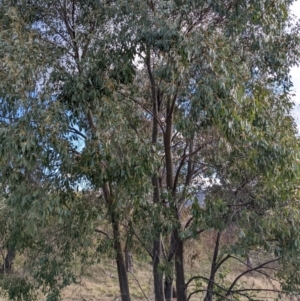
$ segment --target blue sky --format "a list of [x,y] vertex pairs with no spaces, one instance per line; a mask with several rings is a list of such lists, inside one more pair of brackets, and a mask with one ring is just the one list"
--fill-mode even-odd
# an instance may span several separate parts
[[[295,107],[293,111],[293,115],[297,124],[298,131],[300,134],[300,66],[292,68],[291,73],[294,86],[295,97],[293,98],[295,105]],[[292,11],[294,15],[296,15],[299,20],[300,18],[300,0],[297,0],[292,7]]]

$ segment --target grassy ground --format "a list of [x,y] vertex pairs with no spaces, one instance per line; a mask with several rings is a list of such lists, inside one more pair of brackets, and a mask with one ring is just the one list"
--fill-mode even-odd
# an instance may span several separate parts
[[[80,284],[71,286],[64,290],[63,295],[63,300],[66,301],[106,301],[119,300],[119,288],[116,268],[111,261],[111,263],[96,265],[90,268],[80,280]],[[128,274],[132,300],[153,300],[152,278],[150,265],[139,263],[134,272]]]
[[[120,300],[117,273],[116,268],[112,265],[96,265],[91,267],[86,275],[82,276],[78,285],[73,285],[65,289],[63,293],[63,301],[116,301]],[[153,283],[153,279],[151,271],[151,266],[148,264],[140,264],[135,269],[134,273],[129,275],[129,279],[131,296],[133,301],[143,300],[148,301],[153,301],[154,299],[152,283]],[[250,288],[273,288],[272,286],[264,277],[255,275],[242,277],[239,284],[245,284]],[[275,296],[274,294],[266,293],[262,293],[258,296],[265,300],[274,300]],[[238,268],[242,271],[242,267],[237,267],[234,273],[229,273],[227,277],[224,281],[234,280]],[[203,300],[203,296],[198,294],[193,296],[190,300],[195,301]],[[189,275],[191,271],[188,271],[187,276]]]
[[[117,270],[114,260],[104,259],[99,264],[95,264],[87,268],[78,280],[78,284],[67,287],[62,293],[63,301],[120,301],[120,297]],[[199,241],[187,241],[185,248],[185,264],[186,280],[195,275],[202,275],[209,278],[212,253],[215,238],[212,233],[205,237],[205,236]],[[142,260],[134,257],[134,272],[128,274],[132,301],[154,301],[152,266],[150,262],[146,259]],[[218,275],[216,281],[228,288],[237,275],[245,271],[247,267],[241,262],[230,259],[220,270]],[[279,288],[278,284],[273,284],[262,275],[254,272],[252,275],[243,276],[237,283],[237,287],[258,288],[265,288],[270,289]],[[253,253],[252,255],[254,266],[258,265],[266,260],[263,253]],[[277,295],[270,293],[260,293],[257,299],[264,300],[274,300]],[[199,301],[204,299],[204,295],[195,294],[189,301]],[[16,265],[22,266],[22,258],[16,258]],[[195,289],[195,283],[191,283],[192,285],[188,288],[188,293]],[[78,265],[73,267],[78,273],[80,269]],[[4,301],[6,299],[0,299],[0,301]],[[41,301],[44,299],[41,295]]]
[[[116,267],[113,261],[105,261],[100,264],[90,267],[80,279],[80,284],[69,287],[63,292],[63,301],[120,301],[117,273]],[[131,296],[133,301],[154,301],[152,267],[150,262],[141,261],[136,259],[134,261],[134,272],[128,274],[129,278]],[[194,242],[187,246],[185,267],[187,280],[193,275],[201,274],[208,277],[210,269],[210,262],[212,254],[208,241],[205,241],[205,247],[202,243],[198,245]],[[246,270],[245,266],[241,263],[230,259],[227,264],[220,270],[221,274],[226,274],[225,278],[221,280],[222,275],[218,275],[218,283],[222,282],[226,288],[234,280],[236,276]],[[242,277],[236,285],[240,287],[244,286],[248,288],[263,288],[274,289],[274,285],[262,275],[254,272],[253,274]],[[274,300],[276,295],[272,293],[261,293],[257,296],[261,300]],[[253,254],[254,266],[259,264],[266,259],[261,255]],[[197,294],[192,297],[189,301],[196,301],[203,300],[205,296]],[[190,286],[188,293],[196,287]]]

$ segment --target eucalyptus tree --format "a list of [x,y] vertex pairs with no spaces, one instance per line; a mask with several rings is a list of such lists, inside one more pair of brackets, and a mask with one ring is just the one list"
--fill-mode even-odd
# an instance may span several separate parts
[[[118,270],[122,300],[130,300],[127,277],[121,243],[120,223],[131,201],[131,206],[147,188],[147,178],[143,176],[152,165],[147,146],[138,142],[134,129],[142,119],[142,114],[131,106],[114,98],[113,92],[116,84],[125,83],[130,79],[133,68],[120,49],[112,57],[107,48],[101,56],[108,38],[112,19],[105,7],[98,7],[95,3],[55,1],[51,2],[37,1],[30,3],[23,2],[14,3],[6,2],[2,7],[2,37],[5,41],[1,46],[2,63],[1,104],[2,119],[1,130],[1,151],[4,159],[1,168],[1,175],[5,179],[3,187],[8,187],[7,203],[18,212],[18,217],[24,221],[24,227],[30,230],[33,242],[25,244],[31,251],[35,264],[31,263],[31,273],[37,280],[37,286],[49,291],[48,298],[58,298],[60,288],[69,283],[74,277],[71,270],[72,254],[80,254],[82,261],[86,260],[94,233],[106,233],[96,228],[99,220],[109,219],[113,229],[113,246]],[[29,189],[25,177],[35,171],[36,165],[40,165],[42,171],[39,184]],[[88,199],[76,190],[101,190]],[[102,247],[104,238],[99,241],[98,252]],[[105,33],[108,35],[103,41],[99,38]],[[26,239],[25,232],[18,239]],[[121,72],[112,69],[121,67]],[[33,56],[28,61],[28,53]],[[132,131],[122,131],[127,127]],[[48,229],[53,222],[52,230]]]
[[[206,282],[193,293],[204,292],[206,301],[218,296],[225,298],[244,293],[234,289],[236,282],[226,288],[216,283],[216,273],[222,263],[254,246],[259,246],[271,251],[284,254],[282,263],[288,265],[288,251],[297,252],[298,244],[288,245],[283,231],[274,225],[273,216],[284,207],[288,213],[280,219],[283,226],[291,219],[297,230],[296,218],[291,211],[297,207],[297,140],[289,113],[291,108],[289,68],[298,60],[298,31],[287,27],[290,22],[289,7],[292,1],[271,0],[197,1],[129,1],[33,0],[29,1],[2,1],[1,12],[0,76],[1,80],[1,154],[5,159],[1,166],[1,177],[9,169],[5,182],[10,191],[6,196],[8,205],[21,215],[25,212],[24,227],[31,230],[33,243],[27,246],[41,255],[32,270],[40,286],[51,291],[50,297],[57,297],[60,289],[74,277],[70,270],[73,252],[79,254],[84,262],[89,256],[88,248],[95,232],[102,233],[98,228],[100,220],[108,219],[113,231],[112,248],[117,263],[122,301],[131,300],[122,249],[121,224],[131,214],[133,225],[144,231],[140,218],[144,215],[150,222],[153,265],[155,300],[160,301],[171,298],[173,275],[165,268],[174,264],[178,301],[187,301],[187,285],[197,278]],[[216,229],[218,233],[209,277],[196,275],[186,282],[184,266],[184,242],[210,229]],[[227,255],[220,254],[219,245],[221,234],[231,224],[238,225],[243,234]],[[31,175],[38,167],[42,170],[39,184],[27,189],[26,175]],[[197,197],[199,190],[205,190],[205,206],[200,206]],[[170,239],[167,256],[162,242]],[[108,233],[98,242],[100,251]],[[291,231],[288,239],[295,238],[297,231]],[[78,191],[93,190],[92,195]],[[52,225],[53,231],[47,233],[47,226]],[[296,278],[290,287],[298,287]],[[40,225],[44,230],[39,232],[35,225]],[[248,227],[254,220],[257,227]],[[58,256],[49,256],[54,250]],[[281,272],[282,279],[288,276]]]
[[[184,273],[184,230],[182,226],[182,209],[187,199],[191,199],[196,186],[205,187],[202,178],[209,178],[221,181],[218,187],[222,194],[226,192],[226,184],[234,185],[233,191],[249,182],[253,187],[253,191],[262,184],[269,185],[265,179],[280,178],[282,174],[291,175],[297,170],[290,167],[297,153],[293,143],[287,143],[283,136],[295,136],[292,122],[284,122],[292,105],[289,96],[290,80],[288,74],[290,65],[297,61],[297,39],[295,31],[286,32],[289,21],[289,1],[275,3],[267,1],[217,1],[157,2],[146,3],[139,6],[140,19],[134,13],[134,25],[130,29],[135,31],[137,53],[148,77],[148,82],[141,86],[137,82],[133,89],[120,93],[143,108],[152,115],[152,141],[162,159],[162,166],[152,180],[158,196],[157,191],[161,189],[161,201],[166,203],[174,222],[172,229],[171,256],[174,255],[177,293],[178,300],[186,300],[186,285]],[[159,281],[155,282],[156,300],[164,300],[162,284],[155,263],[154,274]],[[154,241],[154,252],[157,261],[162,258],[160,243]],[[207,287],[207,300],[212,300],[212,278]],[[286,133],[279,134],[275,129],[281,128],[280,124],[286,124]],[[253,214],[246,202],[245,205],[239,204],[241,210]],[[211,212],[221,204],[213,197]],[[222,195],[221,202],[226,208],[231,206]],[[224,225],[219,228],[224,230],[226,219],[222,214],[219,220]],[[218,221],[213,219],[209,227],[217,227]],[[235,160],[234,168],[230,169],[230,160]],[[275,203],[268,202],[269,210]],[[192,218],[196,211],[191,210]],[[134,5],[129,9],[134,10]]]

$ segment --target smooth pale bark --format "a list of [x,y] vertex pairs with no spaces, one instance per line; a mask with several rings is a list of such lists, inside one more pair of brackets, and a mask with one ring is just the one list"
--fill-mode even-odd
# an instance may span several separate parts
[[132,253],[127,247],[126,245],[125,250],[125,259],[126,271],[129,272],[133,272],[133,260]]

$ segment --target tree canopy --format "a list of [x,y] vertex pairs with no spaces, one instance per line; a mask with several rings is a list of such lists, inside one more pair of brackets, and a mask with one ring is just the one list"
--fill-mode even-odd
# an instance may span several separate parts
[[[299,144],[294,121],[290,114],[292,109],[290,68],[299,62],[299,29],[289,10],[293,1],[277,0],[183,0],[120,1],[84,0],[1,0],[0,12],[0,156],[1,244],[7,255],[4,260],[0,286],[11,300],[33,300],[41,290],[49,300],[58,300],[62,288],[77,280],[72,265],[77,257],[83,265],[88,265],[106,256],[114,258],[117,266],[121,301],[131,301],[124,252],[129,248],[148,255],[152,260],[154,301],[171,300],[174,285],[178,301],[188,301],[197,296],[206,300],[256,300],[263,288],[249,287],[239,279],[250,273],[259,273],[274,284],[273,292],[283,296],[298,296],[300,281],[298,274],[300,244],[299,193]],[[185,269],[186,245],[191,241],[199,241],[206,232],[213,237],[208,274],[205,269],[187,277]],[[246,270],[230,281],[220,271],[229,264],[244,263]],[[14,257],[24,255],[24,275],[9,273]],[[264,254],[264,261],[250,267],[246,260],[253,251]],[[225,241],[226,232],[233,238]]]

